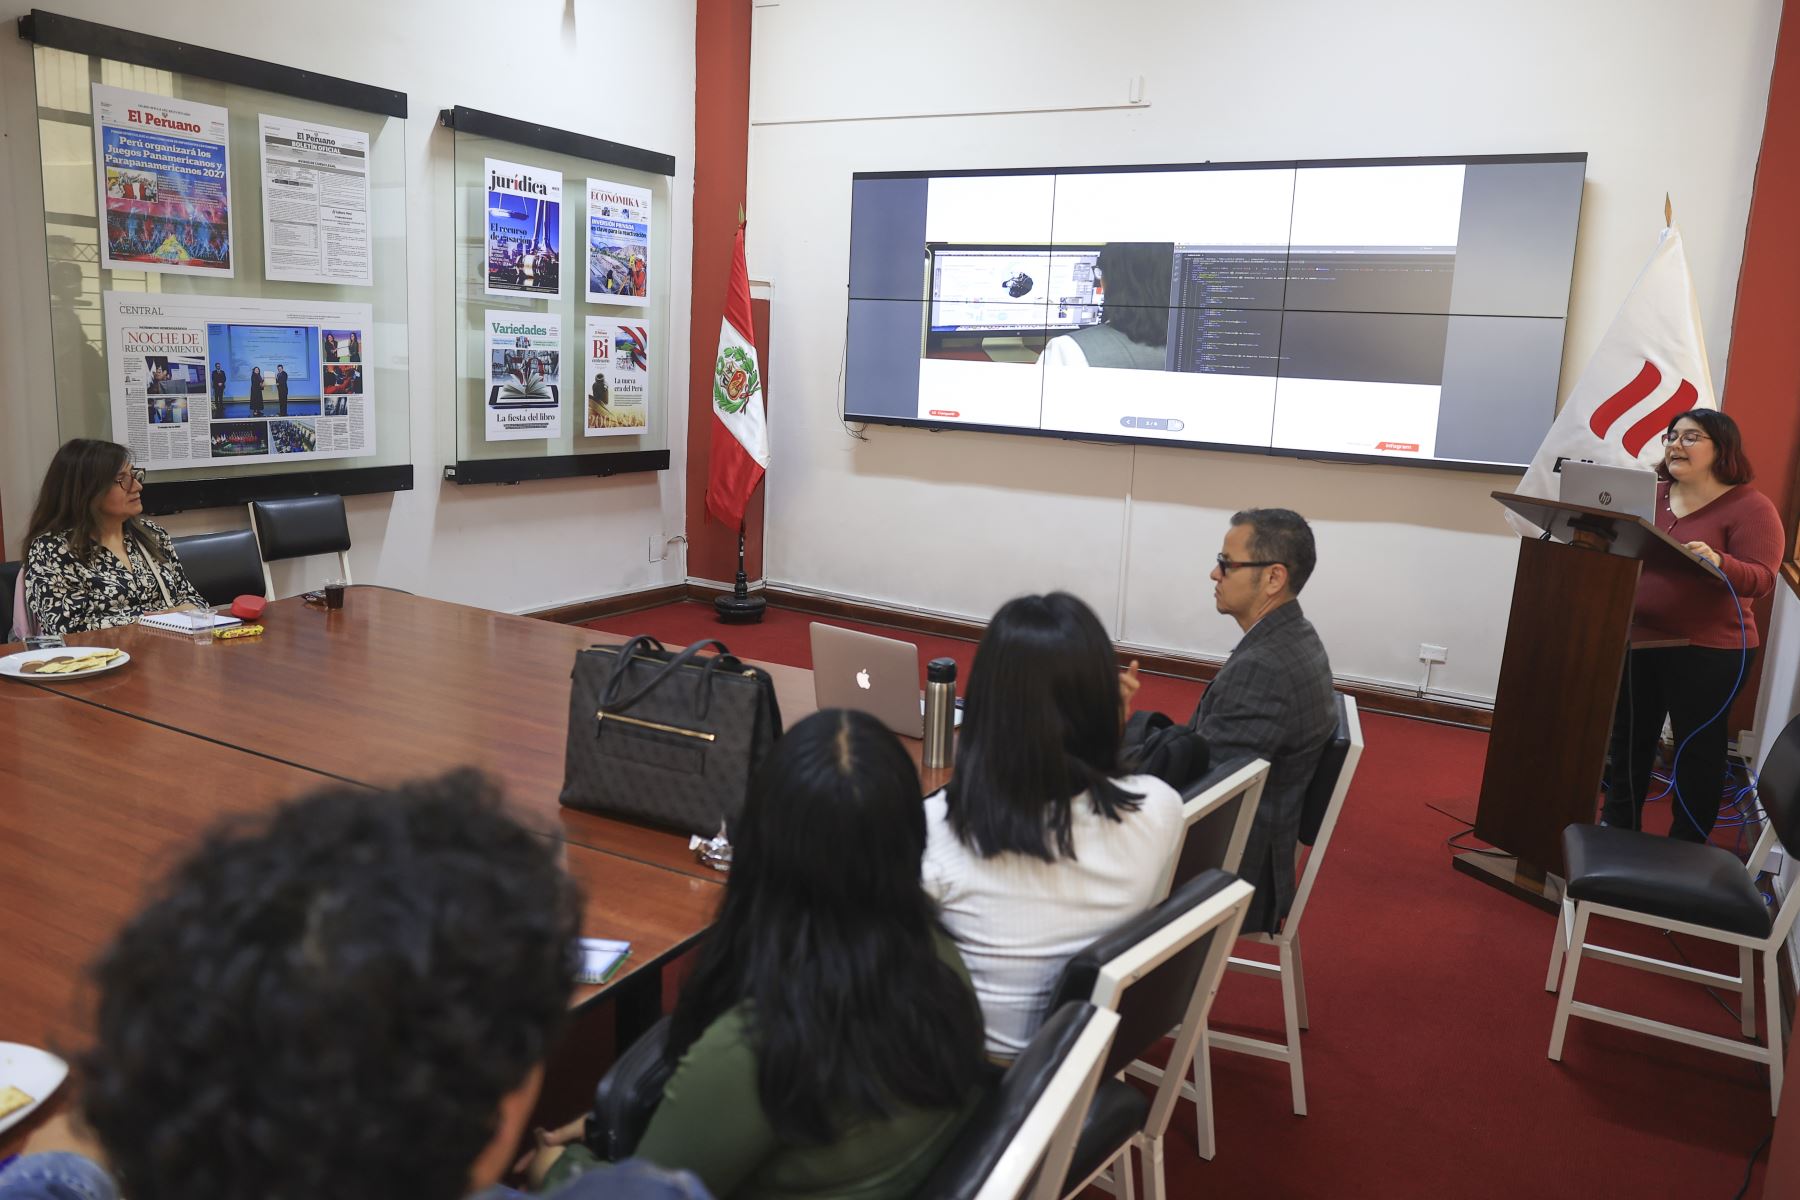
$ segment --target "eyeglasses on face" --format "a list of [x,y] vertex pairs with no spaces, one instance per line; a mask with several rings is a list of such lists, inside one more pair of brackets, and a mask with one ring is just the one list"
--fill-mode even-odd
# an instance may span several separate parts
[[1691,447],[1705,440],[1711,440],[1709,436],[1699,431],[1692,430],[1672,431],[1663,434],[1663,440],[1666,445],[1672,445],[1679,444],[1687,447]]
[[133,466],[127,469],[115,477],[114,483],[122,489],[129,492],[133,481],[140,487],[144,484],[147,474],[146,468]]
[[1227,574],[1235,568],[1248,567],[1263,568],[1275,565],[1283,565],[1277,560],[1234,561],[1228,558],[1226,554],[1218,553],[1215,559],[1218,569],[1223,573]]

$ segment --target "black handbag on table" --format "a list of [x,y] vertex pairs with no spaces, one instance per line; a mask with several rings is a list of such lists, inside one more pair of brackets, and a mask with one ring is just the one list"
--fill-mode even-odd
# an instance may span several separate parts
[[573,669],[562,805],[702,836],[714,836],[741,813],[752,777],[781,733],[782,725],[773,685],[768,673],[739,661],[721,642],[709,638],[672,653],[655,638],[640,635],[619,646],[595,646],[578,652]]

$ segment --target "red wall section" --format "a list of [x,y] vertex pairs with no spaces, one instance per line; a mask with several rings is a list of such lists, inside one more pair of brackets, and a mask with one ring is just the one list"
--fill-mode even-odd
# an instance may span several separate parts
[[[752,0],[698,0],[696,18],[696,100],[689,410],[686,489],[687,570],[692,577],[730,582],[736,572],[736,530],[726,528],[707,514],[704,501],[714,423],[711,404],[712,376],[740,206],[746,197]],[[762,576],[763,488],[752,495],[747,516],[747,572],[752,581]],[[760,301],[752,303],[767,397],[768,365],[768,304]]]
[[[1790,558],[1796,532],[1791,522],[1800,457],[1800,332],[1800,223],[1793,214],[1800,203],[1800,2],[1783,5],[1762,146],[1756,174],[1735,309],[1723,399],[1724,408],[1739,423],[1757,476],[1756,483],[1789,522],[1787,531]],[[1731,715],[1731,730],[1750,726],[1761,666],[1760,659]],[[1759,629],[1767,636],[1772,603],[1768,598],[1755,605]]]

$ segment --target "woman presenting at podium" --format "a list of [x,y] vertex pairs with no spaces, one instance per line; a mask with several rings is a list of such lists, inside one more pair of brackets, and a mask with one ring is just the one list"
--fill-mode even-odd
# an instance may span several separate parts
[[[1638,584],[1633,623],[1688,640],[1686,646],[1629,650],[1611,737],[1603,818],[1608,825],[1639,829],[1647,795],[1668,796],[1672,809],[1670,837],[1705,842],[1716,821],[1726,770],[1729,708],[1741,687],[1759,637],[1750,605],[1772,590],[1785,543],[1780,517],[1770,500],[1748,485],[1753,473],[1734,419],[1717,410],[1695,409],[1674,418],[1664,436],[1664,459],[1657,467],[1656,525],[1709,564],[1711,571],[1647,560]],[[1676,750],[1672,784],[1653,784],[1650,770],[1666,716],[1672,727]]]

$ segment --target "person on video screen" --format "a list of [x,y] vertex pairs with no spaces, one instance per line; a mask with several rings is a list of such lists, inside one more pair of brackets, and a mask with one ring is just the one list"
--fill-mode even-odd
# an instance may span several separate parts
[[1099,254],[1096,271],[1103,299],[1101,322],[1049,340],[1039,360],[1043,365],[1158,370],[1165,369],[1168,315],[1173,261],[1173,243],[1117,242],[1106,245]]

